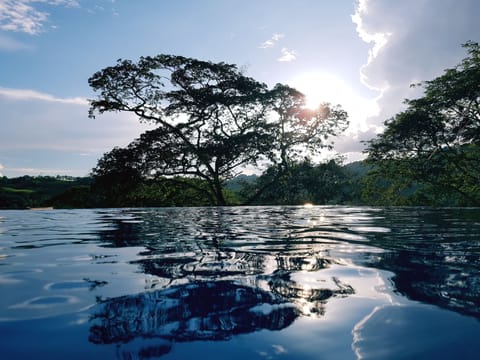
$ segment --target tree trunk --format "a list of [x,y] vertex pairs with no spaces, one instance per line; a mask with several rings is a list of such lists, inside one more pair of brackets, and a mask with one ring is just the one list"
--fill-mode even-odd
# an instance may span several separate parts
[[223,195],[222,187],[219,177],[218,179],[218,175],[215,175],[214,180],[214,193],[216,200],[216,205],[219,206],[227,206],[226,201]]

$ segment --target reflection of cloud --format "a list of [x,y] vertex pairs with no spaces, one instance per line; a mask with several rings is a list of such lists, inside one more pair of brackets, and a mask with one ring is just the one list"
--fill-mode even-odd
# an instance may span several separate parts
[[65,6],[70,7],[79,6],[78,1],[74,0],[3,0],[0,4],[0,30],[8,31],[21,32],[33,35],[37,34],[43,31],[43,25],[48,19],[50,14],[46,12],[37,9],[34,5],[35,4],[43,3],[52,6]]
[[284,47],[281,51],[282,55],[281,57],[277,59],[278,61],[283,62],[290,62],[296,60],[298,54],[297,53],[295,50],[290,50]]
[[[372,312],[357,324],[352,331],[353,337],[352,348],[358,359],[392,359],[401,357],[406,359],[425,358],[431,359],[445,358],[472,359],[477,357],[480,347],[478,340],[478,320],[471,318],[467,318],[453,312],[441,310],[434,306],[420,304],[422,305],[406,306],[396,305],[375,307]],[[400,343],[398,339],[404,340]]]
[[272,345],[273,350],[274,349],[276,354],[282,354],[287,353],[287,351],[284,347],[280,345],[274,345],[276,344]]

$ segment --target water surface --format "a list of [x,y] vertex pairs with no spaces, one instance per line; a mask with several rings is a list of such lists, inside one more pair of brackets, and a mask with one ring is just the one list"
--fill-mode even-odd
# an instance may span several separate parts
[[452,358],[477,359],[480,355],[480,209],[309,207],[228,207],[224,208],[107,209],[97,210],[0,211],[0,352],[2,359],[157,359],[224,359],[373,359]]

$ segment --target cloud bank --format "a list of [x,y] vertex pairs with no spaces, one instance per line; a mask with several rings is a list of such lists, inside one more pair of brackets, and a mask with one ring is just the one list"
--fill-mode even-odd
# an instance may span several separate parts
[[362,81],[370,88],[377,89],[382,93],[377,102],[381,110],[378,116],[368,119],[372,128],[379,126],[387,119],[404,108],[402,103],[405,98],[413,98],[421,95],[420,90],[410,88],[410,84],[432,79],[442,74],[444,69],[454,67],[466,55],[461,45],[469,40],[480,41],[480,23],[477,18],[480,13],[480,2],[476,0],[409,0],[397,1],[373,0],[360,0],[352,19],[355,24],[358,35],[372,46],[366,63],[361,70]]

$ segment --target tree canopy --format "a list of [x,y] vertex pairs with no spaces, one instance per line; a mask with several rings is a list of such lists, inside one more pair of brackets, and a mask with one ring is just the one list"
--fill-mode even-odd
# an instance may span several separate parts
[[406,100],[407,109],[385,122],[385,131],[379,136],[368,143],[368,161],[377,165],[377,172],[400,187],[399,191],[414,187],[429,187],[430,193],[444,196],[448,194],[459,199],[456,203],[466,205],[480,205],[480,49],[478,43],[469,42],[464,45],[469,55],[456,67],[446,70],[440,77],[413,86],[423,86],[425,95],[417,99]]
[[[150,122],[157,127],[144,133],[124,149],[117,148],[104,155],[93,172],[95,179],[117,177],[131,179],[136,177],[174,179],[205,193],[217,205],[225,205],[224,182],[234,177],[245,167],[272,163],[284,172],[294,160],[317,153],[325,147],[331,146],[326,139],[343,130],[347,124],[347,114],[338,106],[323,104],[315,110],[305,109],[305,96],[291,87],[278,84],[271,90],[264,84],[244,75],[234,64],[217,63],[170,55],[159,55],[154,57],[143,57],[136,63],[129,60],[118,60],[116,65],[104,69],[94,74],[89,80],[89,84],[98,94],[97,99],[91,100],[90,117],[109,111],[134,113],[141,121]],[[199,186],[187,178],[202,179],[206,186]]]

